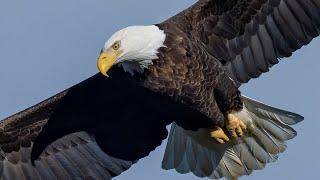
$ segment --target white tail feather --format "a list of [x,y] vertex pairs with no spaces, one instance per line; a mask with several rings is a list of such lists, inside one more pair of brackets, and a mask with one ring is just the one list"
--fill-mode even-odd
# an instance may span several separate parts
[[208,177],[214,179],[225,177],[228,179],[236,179],[243,175],[249,175],[254,170],[263,169],[267,163],[276,161],[279,153],[283,152],[286,148],[286,141],[296,136],[296,131],[289,126],[293,125],[303,120],[303,117],[297,114],[289,112],[269,106],[246,97],[242,97],[244,104],[244,109],[240,112],[236,114],[248,127],[248,132],[244,137],[232,140],[226,144],[217,144],[209,135],[210,129],[200,129],[197,131],[187,131],[175,124],[172,125],[166,150],[162,165],[163,169],[174,169],[181,174],[192,172],[197,176],[202,177]]

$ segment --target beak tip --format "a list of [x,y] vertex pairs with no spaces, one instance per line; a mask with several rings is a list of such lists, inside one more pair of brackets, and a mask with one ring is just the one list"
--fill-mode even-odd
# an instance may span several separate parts
[[100,72],[103,76],[109,77],[107,73],[110,69],[114,63],[117,58],[117,57],[111,54],[112,55],[107,55],[107,53],[106,52],[102,52],[99,57],[97,63],[98,68]]
[[108,74],[100,71],[101,74],[106,77],[109,77]]
[[108,77],[110,76],[106,73],[108,72],[104,72],[100,71],[101,74],[106,77]]

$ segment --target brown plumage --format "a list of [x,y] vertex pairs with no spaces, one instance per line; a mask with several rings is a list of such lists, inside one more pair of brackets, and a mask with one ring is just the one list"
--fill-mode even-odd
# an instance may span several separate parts
[[1,152],[1,156],[0,169],[1,179],[28,179],[32,180],[41,179],[72,179],[79,177],[86,179],[108,179],[121,173],[129,168],[133,162],[118,159],[105,154],[98,146],[94,138],[86,132],[75,132],[64,137],[49,145],[39,158],[39,160],[35,162],[35,166],[32,166],[30,161],[31,155],[31,149],[37,137],[60,101],[64,98],[68,91],[66,90],[35,106],[25,110],[2,121],[0,125],[1,132],[0,136]]
[[[153,90],[166,93],[190,104],[212,119],[218,124],[223,125],[223,118],[221,113],[240,110],[242,104],[239,93],[236,88],[265,72],[281,58],[290,56],[295,50],[308,43],[319,34],[319,8],[316,0],[299,1],[271,0],[201,0],[194,5],[157,26],[165,31],[167,36],[165,44],[168,48],[161,49],[159,58],[146,75],[146,86]],[[219,102],[215,101],[214,93],[220,98]],[[219,111],[217,104],[222,104]]]
[[[112,67],[108,80],[98,74],[79,84],[39,104],[2,121],[0,125],[1,162],[0,171],[4,179],[20,179],[55,178],[72,179],[78,177],[100,179],[109,179],[127,169],[135,162],[156,148],[167,136],[166,125],[174,122],[170,135],[163,163],[164,169],[175,169],[181,173],[191,172],[200,177],[220,178],[225,177],[232,179],[249,174],[256,169],[262,169],[269,162],[275,161],[279,153],[285,150],[285,141],[294,137],[297,133],[290,127],[304,118],[299,115],[268,106],[250,99],[242,97],[238,88],[243,84],[267,71],[283,57],[289,57],[296,50],[309,43],[320,31],[320,0],[199,0],[196,4],[164,22],[157,25],[166,35],[164,46],[159,49],[158,58],[141,74],[129,75],[118,67]],[[226,115],[232,112],[238,112],[238,116],[247,124],[249,133],[224,145],[217,144],[208,136],[213,127],[225,127]],[[34,160],[36,166],[31,166]]]
[[[224,124],[225,114],[234,110],[237,111],[241,109],[242,105],[240,98],[240,94],[237,88],[228,76],[221,63],[214,57],[207,52],[201,42],[191,34],[185,32],[171,21],[170,20],[158,26],[167,34],[165,44],[167,47],[160,49],[159,59],[155,61],[153,65],[149,67],[145,74],[144,86],[156,92],[159,92],[171,96],[177,101],[182,102],[198,110],[209,117],[213,121],[213,125],[223,126]],[[219,101],[215,100],[219,97]]]

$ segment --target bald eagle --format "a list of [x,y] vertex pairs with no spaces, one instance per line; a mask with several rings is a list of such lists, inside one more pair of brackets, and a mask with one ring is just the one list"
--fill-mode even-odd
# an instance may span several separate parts
[[168,134],[165,126],[172,124],[162,165],[163,169],[175,169],[180,173],[192,173],[199,177],[235,179],[243,175],[248,175],[254,170],[263,169],[267,163],[277,161],[277,156],[286,149],[286,141],[296,136],[296,131],[290,126],[304,120],[300,115],[269,106],[241,95],[238,88],[243,84],[267,71],[282,58],[287,57],[320,34],[320,0],[200,0],[189,8],[159,24],[144,26],[131,26],[118,31],[105,43],[97,62],[100,73],[34,106],[3,120],[0,124],[0,135],[1,175],[3,179],[109,179],[118,175],[159,146]]

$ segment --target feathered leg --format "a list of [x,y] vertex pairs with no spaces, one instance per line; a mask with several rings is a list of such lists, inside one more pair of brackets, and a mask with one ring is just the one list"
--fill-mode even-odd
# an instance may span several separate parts
[[[226,134],[229,135],[229,138],[235,138],[243,136],[244,133],[247,127],[246,126],[236,115],[236,114],[242,110],[243,106],[243,104],[241,98],[241,93],[232,81],[227,75],[228,74],[223,74],[225,75],[222,75],[214,91],[214,95],[218,106],[219,106],[220,111],[225,115],[225,121],[224,128],[226,129],[227,133],[222,130],[217,128],[213,131],[212,130],[211,137],[212,137],[220,143],[223,143],[227,141],[221,141],[221,137],[225,137]],[[224,135],[222,135],[222,132],[224,132]]]

